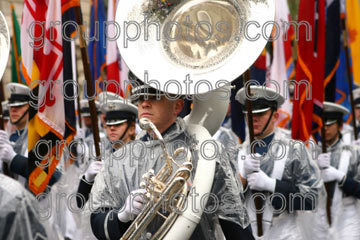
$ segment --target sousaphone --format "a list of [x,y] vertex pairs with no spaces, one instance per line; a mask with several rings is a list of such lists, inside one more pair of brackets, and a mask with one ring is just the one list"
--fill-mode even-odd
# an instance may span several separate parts
[[10,35],[7,23],[5,18],[1,11],[0,12],[0,82],[1,80],[7,65],[10,48]]
[[[0,82],[1,82],[3,74],[4,74],[6,68],[9,55],[10,47],[10,35],[8,26],[5,18],[1,11],[0,12]],[[3,110],[0,103],[0,129],[3,129],[3,125],[2,112]],[[6,175],[10,174],[9,173],[8,171],[8,167],[4,162],[3,164],[3,170]]]
[[[120,0],[116,14],[116,21],[121,30],[117,43],[122,57],[130,70],[141,80],[147,83],[152,80],[158,81],[160,90],[168,93],[193,96],[193,110],[185,119],[187,126],[187,131],[199,141],[198,147],[210,139],[219,127],[225,116],[230,96],[230,82],[246,71],[254,62],[262,52],[271,34],[275,13],[274,0],[147,0],[126,1]],[[192,186],[199,195],[194,202],[189,199],[186,210],[179,214],[170,214],[176,217],[171,223],[172,228],[162,226],[159,231],[165,232],[155,234],[156,239],[189,239],[196,226],[200,221],[204,206],[200,201],[211,189],[216,165],[215,161],[210,161],[200,154]],[[152,217],[147,213],[140,213],[140,217],[147,215],[145,223],[137,217],[123,239],[136,239],[138,235],[134,234],[139,228],[144,229]],[[202,151],[207,156],[211,156],[217,151],[215,146],[207,145]],[[192,203],[202,207],[196,212],[192,212]],[[159,185],[171,186],[172,182]]]

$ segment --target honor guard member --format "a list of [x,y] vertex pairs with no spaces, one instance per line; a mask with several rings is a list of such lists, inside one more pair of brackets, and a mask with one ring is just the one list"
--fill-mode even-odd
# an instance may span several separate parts
[[328,194],[332,200],[331,211],[333,234],[334,239],[344,239],[351,240],[360,239],[360,218],[359,209],[356,207],[357,201],[360,197],[360,186],[359,147],[355,145],[352,146],[344,143],[342,137],[341,130],[343,123],[343,116],[349,113],[346,108],[338,104],[330,102],[324,102],[323,106],[325,125],[325,140],[327,153],[319,154],[317,162],[321,171],[321,176],[324,182],[330,184],[330,192]]
[[[28,157],[27,159],[28,151],[27,147],[28,145],[28,131],[27,127],[29,106],[30,94],[29,88],[25,85],[17,83],[10,83],[6,86],[11,94],[8,102],[10,121],[15,127],[17,130],[8,137],[7,133],[0,129],[0,159],[9,165],[10,171],[21,176],[17,177],[19,181],[25,185],[27,184],[28,172],[27,173],[28,165]],[[54,184],[61,177],[61,173],[56,170],[53,175],[50,181],[50,185]]]
[[9,101],[8,99],[8,104],[10,119],[11,124],[15,125],[16,131],[10,135],[10,142],[16,143],[14,147],[16,152],[23,155],[25,154],[27,147],[27,126],[29,106],[30,94],[30,90],[26,85],[17,83],[8,83],[7,87],[11,95]]
[[[25,85],[17,83],[7,83],[7,88],[10,93],[10,97],[7,104],[9,111],[10,123],[15,127],[15,131],[11,133],[9,138],[7,132],[0,130],[0,160],[1,160],[10,165],[15,155],[27,156],[27,145],[28,141],[27,136],[27,126],[29,106],[30,94],[29,88]],[[17,173],[22,176],[24,175],[19,173],[25,171],[20,169],[21,167],[16,164],[12,164],[15,168],[13,169],[10,168],[12,172]],[[25,179],[21,177],[16,177],[20,182],[25,183]],[[14,161],[17,163],[18,161]]]
[[[126,100],[122,99],[121,97],[117,97],[118,100],[107,100],[106,107],[105,105],[106,117],[105,115],[106,133],[107,139],[109,144],[106,148],[105,159],[116,150],[126,144],[135,139],[135,124],[137,116],[137,107],[130,103],[125,103]],[[95,178],[103,164],[103,161],[93,161],[89,166],[86,172],[82,177],[78,188],[77,201],[78,208],[82,208],[85,203],[89,198],[89,194],[93,185]]]
[[[236,93],[236,99],[244,106],[247,98],[252,101],[252,111],[255,142],[250,145],[248,136],[238,150],[238,164],[240,173],[245,190],[246,205],[250,219],[253,235],[258,237],[258,233],[254,201],[255,195],[253,195],[255,191],[261,191],[261,198],[267,201],[262,201],[264,209],[262,215],[263,239],[274,240],[304,239],[300,230],[297,225],[296,210],[311,210],[315,209],[315,205],[321,185],[319,170],[302,142],[295,143],[282,131],[275,126],[279,114],[277,110],[284,102],[284,98],[274,90],[267,87],[259,86],[251,86],[251,97],[244,87]],[[255,149],[255,154],[251,154],[251,148]],[[244,108],[243,112],[248,116],[247,112]],[[290,198],[293,196],[299,196],[295,198]]]
[[[99,239],[119,239],[125,232],[136,215],[140,213],[144,206],[146,200],[141,195],[145,190],[139,188],[142,175],[152,168],[156,174],[165,163],[163,156],[164,152],[160,140],[154,139],[147,131],[142,131],[137,136],[137,141],[131,142],[113,154],[122,155],[120,159],[106,160],[103,167],[97,176],[91,193],[92,201],[91,207],[92,211],[91,218],[91,224],[94,235]],[[253,239],[248,228],[248,218],[243,205],[242,195],[242,186],[237,175],[235,165],[227,158],[222,164],[217,164],[216,174],[213,184],[212,191],[219,201],[224,201],[222,197],[227,196],[228,204],[221,202],[213,208],[212,213],[203,213],[200,221],[190,239],[215,239],[214,232],[214,219],[219,218],[224,233],[227,239]],[[171,100],[165,97],[164,93],[138,81],[134,75],[130,73],[129,78],[132,84],[132,98],[137,100],[138,118],[148,118],[156,127],[161,134],[168,148],[180,140],[186,143],[186,147],[191,150],[195,170],[199,152],[195,152],[196,140],[187,133],[184,119],[177,117],[182,109],[184,103],[182,99]],[[156,216],[143,234],[153,233],[158,230],[163,219]],[[207,205],[214,206],[210,200]],[[232,210],[226,211],[226,207]],[[184,159],[178,162],[180,164]]]

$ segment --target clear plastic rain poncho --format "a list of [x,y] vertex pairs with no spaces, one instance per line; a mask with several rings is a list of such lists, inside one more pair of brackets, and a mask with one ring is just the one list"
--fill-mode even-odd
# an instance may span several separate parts
[[[102,207],[107,207],[115,209],[120,209],[124,204],[127,197],[131,191],[138,189],[144,173],[153,168],[156,174],[164,164],[163,151],[158,140],[145,141],[135,141],[128,144],[123,148],[114,153],[114,158],[105,160],[105,165],[97,176],[88,203],[93,211]],[[216,172],[211,193],[216,194],[216,198],[210,198],[206,208],[216,210],[211,213],[203,213],[200,223],[194,232],[191,238],[199,240],[204,239],[210,240],[215,238],[214,231],[215,225],[213,219],[217,217],[236,223],[245,228],[248,226],[248,217],[243,203],[242,186],[237,176],[235,164],[231,161],[231,157],[222,157],[217,160]],[[170,154],[177,148],[185,145],[176,146],[171,150],[171,144],[178,140],[183,140],[192,153],[194,169],[196,169],[197,155],[200,153],[195,150],[196,142],[193,138],[184,132],[185,122],[179,117],[176,122],[167,133],[163,136]],[[156,218],[146,232],[153,232],[158,229],[160,218]],[[138,135],[138,138],[146,134],[144,132]],[[178,163],[184,162],[180,160]]]
[[38,203],[30,192],[29,192],[16,181],[0,173],[0,239],[4,240],[23,239],[61,239],[47,223],[40,216],[38,209]]
[[238,143],[238,138],[235,134],[231,129],[228,129],[224,127],[220,127],[218,131],[213,135],[213,138],[221,143],[225,148],[230,145],[236,143]]
[[[23,156],[27,157],[28,155],[28,130],[26,127],[19,137],[16,142],[11,142],[12,145],[13,143],[13,148],[16,153]],[[26,179],[22,176],[15,174],[14,178],[18,180],[23,186],[26,186],[26,183],[27,179]]]
[[[276,199],[275,194],[266,193],[266,206],[269,211],[264,210],[263,217],[263,228],[264,234],[262,239],[271,240],[275,239],[279,240],[318,239],[327,239],[326,213],[324,211],[324,207],[318,205],[320,199],[324,199],[325,194],[318,167],[313,160],[310,154],[306,149],[304,144],[298,141],[291,140],[285,132],[275,127],[273,139],[265,156],[260,159],[260,169],[270,177],[294,183],[299,190],[302,197],[311,197],[317,205],[314,211],[287,211],[285,207],[284,210],[275,212],[271,204],[272,198]],[[257,228],[255,210],[252,191],[248,187],[245,191],[246,204],[254,236],[257,236]],[[249,139],[246,139],[238,150],[238,157],[239,169],[242,166],[239,162],[245,159],[240,157],[250,154],[250,150]],[[278,174],[280,176],[275,177],[279,168],[284,169]]]
[[[334,240],[337,239],[342,239],[351,240],[360,239],[360,214],[358,200],[352,196],[346,196],[339,187],[338,182],[332,187],[333,194],[331,210],[332,223],[331,234]],[[360,182],[360,149],[356,146],[351,146],[344,143],[344,139],[342,138],[330,147],[327,148],[327,152],[332,154],[330,156],[331,158],[330,165],[336,168],[355,180]],[[348,161],[347,170],[345,166],[341,167],[345,161]]]
[[28,142],[28,130],[26,127],[17,140],[14,144],[13,147],[15,152],[18,154],[25,156],[27,156],[28,152],[27,150]]

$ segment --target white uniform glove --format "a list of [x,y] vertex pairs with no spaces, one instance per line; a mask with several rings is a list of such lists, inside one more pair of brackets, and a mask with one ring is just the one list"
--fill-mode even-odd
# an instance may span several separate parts
[[273,192],[275,191],[276,179],[271,178],[265,174],[261,169],[259,172],[252,173],[249,175],[248,176],[247,181],[250,188],[250,189],[260,191],[266,191]]
[[4,142],[8,142],[9,141],[9,137],[6,131],[2,130],[0,130],[0,143],[6,141]]
[[330,153],[323,153],[319,155],[317,161],[319,168],[322,169],[328,168],[330,166],[330,162],[331,158],[330,157]]
[[2,130],[0,130],[0,160],[4,161],[6,163],[10,164],[12,160],[15,156],[16,154],[9,140],[8,136],[6,132]]
[[[239,161],[244,161],[243,166],[240,170],[240,173],[243,178],[247,179],[247,176],[252,173],[260,171],[260,159],[256,159],[250,154],[248,155],[246,155],[245,160],[241,160]],[[255,156],[256,158],[260,158],[261,156],[260,154],[256,153]]]
[[341,182],[343,179],[345,175],[346,174],[342,172],[331,166],[323,170],[321,170],[321,176],[324,182],[329,182],[334,181]]
[[130,221],[134,219],[142,210],[143,209],[146,202],[146,198],[145,196],[146,190],[144,189],[140,189],[132,191],[128,196],[127,196],[125,204],[118,214],[118,218],[120,221],[125,223]]
[[85,174],[85,180],[89,182],[93,182],[96,176],[100,170],[103,164],[103,162],[101,161],[93,161],[89,166]]

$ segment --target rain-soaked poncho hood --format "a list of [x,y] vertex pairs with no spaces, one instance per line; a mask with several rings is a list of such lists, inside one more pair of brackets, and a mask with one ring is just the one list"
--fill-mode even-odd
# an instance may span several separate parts
[[[120,209],[123,205],[130,192],[139,188],[142,175],[150,169],[154,169],[155,175],[164,164],[163,153],[159,140],[150,140],[148,141],[135,141],[128,144],[123,148],[114,153],[112,159],[106,159],[105,165],[97,176],[91,194],[89,203],[90,207],[93,211],[102,207],[109,207],[115,209]],[[248,217],[243,203],[242,186],[237,175],[236,168],[234,162],[234,156],[230,156],[225,153],[221,153],[217,159],[216,173],[211,192],[216,196],[216,200],[209,200],[206,209],[215,209],[208,213],[204,212],[200,223],[190,239],[215,239],[214,232],[214,223],[213,219],[217,216],[221,218],[238,224],[244,228],[248,226]],[[163,137],[169,153],[172,154],[177,147],[183,146],[188,148],[192,153],[194,169],[196,169],[196,164],[199,152],[196,146],[196,140],[191,136],[187,136],[185,122],[179,117],[173,126],[169,129]],[[154,220],[152,226],[147,230],[158,229],[158,221]],[[137,138],[145,136],[147,132],[140,132]],[[180,164],[184,159],[177,159]]]

